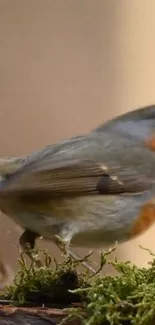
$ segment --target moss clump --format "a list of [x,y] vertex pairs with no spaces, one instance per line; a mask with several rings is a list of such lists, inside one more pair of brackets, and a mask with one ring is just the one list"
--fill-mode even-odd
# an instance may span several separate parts
[[[88,274],[78,275],[77,270],[78,263],[68,259],[64,262],[60,264],[55,263],[55,269],[53,272],[49,267],[51,263],[51,258],[45,253],[45,267],[40,269],[36,269],[33,263],[29,266],[26,263],[22,254],[20,259],[21,269],[15,277],[13,285],[7,288],[6,294],[3,298],[16,301],[20,304],[24,304],[28,301],[31,302],[35,301],[44,304],[51,303],[51,305],[58,303],[67,305],[73,302],[81,302],[81,309],[73,308],[69,309],[69,314],[68,318],[78,318],[80,324],[89,325],[146,325],[155,324],[155,256],[150,252],[152,256],[151,266],[148,268],[140,268],[128,262],[121,262],[116,259],[113,261],[108,261],[107,255],[111,254],[114,249],[101,253],[100,268],[94,276],[88,276]],[[103,275],[99,272],[107,263],[112,265],[119,274],[115,276]],[[65,318],[65,324],[67,323]]]
[[67,305],[73,302],[81,301],[83,295],[76,293],[72,294],[69,290],[71,290],[79,288],[83,288],[89,285],[88,283],[86,274],[78,275],[77,270],[76,272],[77,267],[80,262],[75,262],[69,258],[59,265],[54,258],[55,266],[54,270],[52,270],[51,265],[51,258],[45,251],[44,253],[45,266],[41,268],[36,268],[35,263],[35,259],[29,266],[26,262],[24,256],[22,252],[19,260],[20,265],[20,269],[17,273],[11,286],[7,287],[1,299],[9,300],[13,301],[17,305],[31,305],[35,303],[35,305],[40,305],[45,304],[49,306],[55,304],[63,304]]
[[[118,272],[118,276],[111,276],[107,275],[103,276],[100,275],[94,276],[90,287],[83,289],[78,289],[73,292],[76,293],[87,293],[87,302],[84,309],[86,317],[82,317],[83,324],[88,325],[138,325],[155,324],[155,261],[154,256],[150,268],[140,268],[127,262],[126,263],[115,260],[113,263],[105,260],[106,253],[102,253],[101,256],[105,263],[110,263]],[[76,314],[78,310],[72,309],[69,317]]]

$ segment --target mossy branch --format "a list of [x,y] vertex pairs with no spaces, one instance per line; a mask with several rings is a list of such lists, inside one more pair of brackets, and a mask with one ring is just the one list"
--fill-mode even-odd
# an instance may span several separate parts
[[[31,314],[31,318],[28,324],[34,324],[34,319],[31,323],[32,317],[39,317],[37,324],[45,325],[49,320],[55,324],[59,323],[63,324],[104,325],[146,325],[155,324],[155,256],[152,252],[148,251],[152,259],[150,267],[146,268],[139,268],[129,262],[122,262],[117,260],[109,261],[108,256],[115,248],[100,254],[100,265],[99,269],[94,276],[90,276],[87,272],[80,274],[77,271],[80,262],[76,262],[67,257],[63,263],[59,264],[55,261],[55,267],[53,271],[51,267],[51,257],[44,251],[45,266],[41,269],[37,269],[34,262],[29,265],[25,262],[24,254],[21,254],[20,262],[20,269],[15,277],[13,285],[9,286],[1,297],[1,304],[11,303],[14,307],[8,307],[17,309],[14,317],[22,313]],[[107,263],[112,265],[118,274],[114,276],[107,275],[103,275],[99,272]],[[2,306],[0,310],[1,319],[3,319],[1,315],[7,307]],[[57,307],[57,317],[54,317],[55,307]],[[40,313],[44,314],[44,319],[40,319]],[[27,308],[23,310],[20,306]],[[18,323],[18,318],[15,322]]]

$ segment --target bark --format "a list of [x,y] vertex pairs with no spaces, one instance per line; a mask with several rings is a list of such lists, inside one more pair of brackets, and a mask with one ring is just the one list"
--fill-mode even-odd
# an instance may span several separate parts
[[[28,308],[24,307],[4,306],[0,306],[0,325],[54,325],[59,324],[61,320],[65,319],[66,318],[68,314],[67,309],[44,308],[32,308],[34,307]],[[75,319],[69,320],[64,322],[63,325],[81,325],[81,323],[79,319],[73,318]]]

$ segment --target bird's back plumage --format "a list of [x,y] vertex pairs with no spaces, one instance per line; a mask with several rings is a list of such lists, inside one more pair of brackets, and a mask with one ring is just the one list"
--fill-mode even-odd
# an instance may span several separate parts
[[[152,168],[148,165],[151,163],[145,161],[144,150],[132,138],[125,142],[123,137],[117,136],[115,132],[106,132],[95,134],[94,133],[66,141],[63,145],[57,145],[57,150],[52,146],[47,148],[40,153],[37,158],[32,156],[31,159],[25,160],[18,170],[5,180],[0,192],[0,195],[17,193],[24,194],[28,193],[32,195],[41,193],[43,195],[44,191],[52,197],[59,196],[94,194],[98,194],[98,182],[102,183],[103,190],[101,194],[112,194],[119,193],[142,191],[146,189],[153,182],[152,175]],[[155,163],[155,156],[147,147],[145,151]],[[111,186],[113,181],[113,186],[110,193],[108,186],[108,179]],[[120,154],[123,149],[123,155]],[[146,164],[149,167],[146,169]],[[132,188],[132,181],[134,185]],[[106,186],[104,187],[104,181]]]

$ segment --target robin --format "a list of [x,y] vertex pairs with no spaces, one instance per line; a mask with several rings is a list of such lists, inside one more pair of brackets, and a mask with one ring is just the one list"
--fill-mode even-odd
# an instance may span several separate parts
[[[116,241],[121,242],[127,241],[141,234],[149,228],[155,221],[155,105],[129,112],[105,123],[87,134],[80,135],[49,146],[24,158],[7,159],[0,170],[3,177],[0,183],[0,210],[9,216],[25,230],[20,238],[20,244],[23,250],[32,258],[31,252],[34,247],[36,238],[42,236],[47,240],[51,240],[61,248],[60,238],[64,241],[67,253],[75,258],[80,258],[70,249],[70,245],[94,248],[112,244]],[[94,271],[92,267],[85,262],[85,266]],[[41,262],[37,259],[36,264],[41,267]]]

